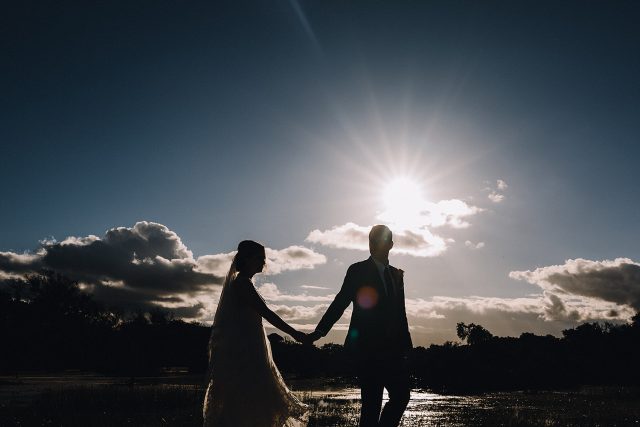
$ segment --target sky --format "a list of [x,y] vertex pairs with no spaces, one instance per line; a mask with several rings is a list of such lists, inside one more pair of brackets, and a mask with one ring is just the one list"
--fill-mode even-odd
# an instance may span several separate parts
[[[349,264],[367,258],[366,236],[371,225],[384,222],[395,232],[390,264],[404,270],[408,319],[415,346],[454,340],[456,322],[480,323],[496,335],[517,336],[523,332],[556,335],[585,321],[626,322],[640,307],[639,192],[640,76],[640,5],[636,2],[323,1],[269,0],[258,2],[21,2],[2,13],[0,175],[3,185],[0,214],[0,282],[46,268],[71,276],[100,301],[133,309],[162,306],[189,320],[211,323],[224,274],[239,240],[260,240],[268,249],[268,271],[256,277],[255,285],[270,306],[296,328],[311,331],[340,287]],[[321,343],[343,341],[350,310]]]

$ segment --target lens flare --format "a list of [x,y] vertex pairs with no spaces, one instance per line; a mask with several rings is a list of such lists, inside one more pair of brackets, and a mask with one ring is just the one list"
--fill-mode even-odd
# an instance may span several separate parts
[[370,309],[376,306],[378,301],[378,292],[372,287],[368,286],[364,286],[358,290],[356,297],[356,303],[361,307],[365,309]]

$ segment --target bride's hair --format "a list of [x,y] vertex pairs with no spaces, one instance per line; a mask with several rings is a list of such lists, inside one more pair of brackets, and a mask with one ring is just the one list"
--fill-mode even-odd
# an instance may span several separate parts
[[265,254],[265,247],[260,243],[250,240],[243,240],[238,245],[237,250],[223,284],[223,289],[233,281],[239,272],[245,268],[246,264],[252,257]]
[[238,273],[244,269],[248,260],[257,255],[264,255],[265,251],[265,247],[261,244],[251,240],[243,240],[238,244],[238,248],[224,281],[223,288],[234,280]]
[[245,267],[247,261],[252,258],[256,256],[265,254],[265,247],[261,244],[251,240],[244,240],[239,243],[236,254],[233,261],[232,265],[236,264],[235,265],[236,271],[242,271]]

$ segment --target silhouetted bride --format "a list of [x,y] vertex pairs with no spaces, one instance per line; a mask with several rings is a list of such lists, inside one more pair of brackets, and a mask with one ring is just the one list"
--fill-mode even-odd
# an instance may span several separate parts
[[265,265],[265,249],[261,244],[247,240],[241,242],[225,280],[214,320],[209,347],[209,382],[206,392],[203,411],[205,427],[284,427],[306,425],[306,406],[299,401],[286,386],[272,358],[271,350],[262,322],[263,317],[271,324],[299,341],[304,340],[305,334],[292,328],[267,306],[255,289],[251,280],[254,274],[261,272]]

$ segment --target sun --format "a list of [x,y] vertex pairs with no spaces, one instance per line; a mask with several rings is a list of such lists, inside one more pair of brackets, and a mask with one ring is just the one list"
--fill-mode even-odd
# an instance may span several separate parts
[[402,228],[412,228],[420,225],[421,221],[421,213],[425,204],[421,186],[415,181],[407,177],[397,177],[388,183],[384,188],[382,195],[384,210],[377,218],[381,219]]

